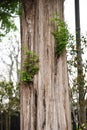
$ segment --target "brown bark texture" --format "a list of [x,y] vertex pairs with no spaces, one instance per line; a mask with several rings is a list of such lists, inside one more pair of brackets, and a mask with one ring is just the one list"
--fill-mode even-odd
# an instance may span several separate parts
[[[20,94],[21,92],[21,99],[20,97],[21,103],[21,130],[71,130],[71,121],[70,112],[69,101],[68,84],[67,69],[65,52],[58,58],[56,58],[55,53],[55,42],[54,38],[51,33],[51,32],[54,28],[50,20],[53,16],[55,13],[59,14],[62,19],[63,17],[63,0],[23,0],[22,3],[22,24],[21,28],[22,36],[22,63],[26,60],[26,56],[24,55],[27,50],[30,50],[36,53],[39,57],[39,69],[38,74],[34,76],[34,79],[33,84],[21,83]],[[22,65],[22,70],[23,68],[23,63]]]

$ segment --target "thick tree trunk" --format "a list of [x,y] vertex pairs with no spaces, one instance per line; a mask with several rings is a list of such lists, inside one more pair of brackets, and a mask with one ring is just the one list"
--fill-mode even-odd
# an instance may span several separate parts
[[[51,33],[52,29],[53,31],[53,26],[50,22],[51,17],[52,18],[55,13],[59,14],[62,19],[63,15],[63,0],[23,0],[22,3],[23,7],[22,18],[22,63],[24,62],[26,58],[24,54],[28,49],[34,51],[38,56],[39,54],[39,71],[37,75],[35,75],[33,84],[30,84],[22,83],[21,86],[21,130],[71,130],[71,122],[69,102],[68,84],[67,69],[65,52],[58,60],[55,56],[54,45],[54,38]],[[22,65],[22,70],[23,68],[23,63]]]

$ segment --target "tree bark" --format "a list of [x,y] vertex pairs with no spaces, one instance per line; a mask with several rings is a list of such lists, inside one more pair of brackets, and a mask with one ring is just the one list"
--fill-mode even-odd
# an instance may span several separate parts
[[34,79],[33,84],[21,83],[20,94],[21,92],[21,99],[20,97],[21,103],[21,130],[71,130],[71,121],[70,112],[69,99],[68,86],[67,67],[66,60],[66,56],[65,52],[59,57],[61,58],[56,58],[55,53],[55,42],[54,38],[51,33],[51,32],[54,28],[50,21],[50,20],[56,12],[62,19],[63,17],[63,0],[22,0],[22,35],[22,69],[24,69],[23,63],[26,59],[26,56],[24,55],[27,50],[30,50],[34,52],[38,55],[39,55],[39,70],[38,74],[34,76]]

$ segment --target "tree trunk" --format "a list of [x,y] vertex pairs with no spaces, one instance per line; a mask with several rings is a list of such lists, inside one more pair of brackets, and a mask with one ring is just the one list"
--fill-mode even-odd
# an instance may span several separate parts
[[27,50],[30,50],[34,52],[38,55],[39,55],[39,70],[38,74],[34,76],[34,79],[33,84],[21,83],[21,99],[20,97],[21,103],[21,130],[71,130],[71,122],[70,111],[69,100],[68,85],[67,68],[65,51],[61,56],[60,58],[56,58],[55,54],[54,45],[55,41],[53,36],[52,36],[51,32],[54,28],[50,21],[50,20],[53,16],[55,13],[59,14],[62,19],[63,17],[63,0],[22,0],[22,31],[22,70],[23,68],[23,63],[26,59],[25,55],[24,55]]
[[75,14],[76,28],[76,40],[77,54],[77,81],[79,93],[79,120],[80,126],[82,130],[86,130],[87,128],[86,124],[87,126],[86,119],[86,111],[85,96],[85,88],[84,90],[85,81],[83,71],[83,66],[82,55],[81,40],[80,25],[80,15],[79,11],[80,13],[79,8],[79,0],[75,0]]
[[3,115],[0,109],[0,130],[3,130]]
[[9,112],[7,112],[5,113],[5,117],[6,125],[5,123],[6,129],[6,130],[10,130],[11,124],[11,120]]

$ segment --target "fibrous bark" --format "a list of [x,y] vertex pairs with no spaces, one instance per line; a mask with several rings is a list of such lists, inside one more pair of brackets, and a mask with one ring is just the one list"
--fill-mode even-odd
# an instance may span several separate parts
[[[56,12],[62,19],[63,17],[63,0],[23,0],[22,3],[22,64],[26,59],[27,58],[23,54],[28,50],[30,50],[34,52],[38,55],[39,55],[39,70],[38,74],[34,76],[34,82],[31,84],[22,83],[21,86],[21,130],[71,130],[71,126],[70,111],[69,104],[68,85],[67,68],[66,61],[66,57],[65,52],[59,57],[61,58],[56,58],[55,53],[55,42],[54,38],[51,33],[51,32],[54,28],[55,27],[51,24],[50,20]],[[23,64],[22,65],[22,69],[24,69]]]

